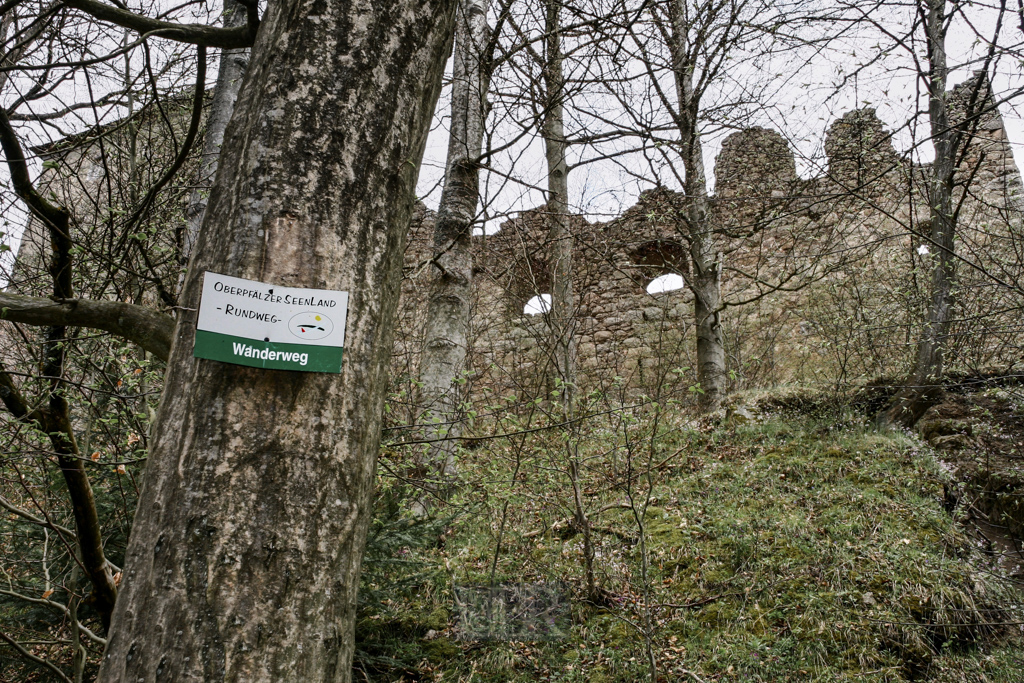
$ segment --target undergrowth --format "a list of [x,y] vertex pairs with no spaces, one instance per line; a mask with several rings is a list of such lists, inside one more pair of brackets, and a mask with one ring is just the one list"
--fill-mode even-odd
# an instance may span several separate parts
[[[857,416],[837,410],[810,416],[790,408],[735,427],[689,421],[681,409],[650,404],[596,417],[575,433],[553,430],[483,440],[459,462],[464,484],[447,521],[412,522],[402,516],[402,486],[384,478],[360,618],[360,660],[356,680],[625,682],[655,679],[721,681],[1019,681],[1024,658],[1018,648],[1021,597],[1014,587],[984,570],[955,516],[943,507],[944,474],[928,447],[909,435],[876,432]],[[452,585],[561,580],[574,588],[571,637],[557,642],[523,643],[461,641],[452,605]],[[595,568],[604,598],[596,603],[584,601],[582,535],[572,521],[572,506],[563,459],[569,443],[584,464],[583,493],[595,542]],[[515,434],[508,424],[492,425],[492,434]]]

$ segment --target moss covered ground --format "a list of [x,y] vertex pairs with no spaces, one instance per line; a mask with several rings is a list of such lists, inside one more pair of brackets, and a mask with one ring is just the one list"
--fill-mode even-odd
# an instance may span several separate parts
[[[387,681],[784,681],[985,681],[1011,683],[1024,680],[1024,649],[1020,648],[1021,597],[1014,583],[999,576],[977,550],[945,496],[951,485],[932,448],[914,435],[876,431],[866,420],[846,411],[755,410],[755,419],[742,424],[690,419],[681,408],[650,407],[599,417],[571,435],[555,430],[484,440],[460,459],[465,483],[451,506],[431,520],[410,520],[403,511],[403,492],[394,479],[382,478],[361,606],[356,680]],[[565,638],[539,642],[479,641],[460,633],[451,586],[537,581],[560,582],[571,602],[571,623]],[[584,536],[572,521],[573,498],[567,458],[580,461],[578,482],[593,532],[595,576],[601,590],[599,600],[586,601]],[[507,425],[491,430],[508,435]]]

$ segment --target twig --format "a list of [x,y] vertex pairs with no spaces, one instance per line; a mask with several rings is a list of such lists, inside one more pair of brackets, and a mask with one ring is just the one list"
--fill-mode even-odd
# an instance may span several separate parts
[[678,449],[673,453],[658,464],[654,466],[653,470],[659,470],[671,460],[673,459],[685,450],[687,448],[686,444]]
[[[34,598],[8,590],[0,589],[0,595],[4,595],[22,600],[31,603],[48,606],[60,611],[67,617],[71,618],[71,613],[67,607],[57,602],[46,599]],[[108,641],[104,638],[99,636],[86,626],[80,623],[78,627],[90,640],[105,647]]]
[[693,602],[687,603],[659,603],[647,605],[637,605],[643,607],[657,607],[673,609],[691,609],[705,605],[723,598],[742,595],[745,593],[737,592],[733,592],[716,595]]
[[0,639],[4,640],[25,658],[35,663],[50,669],[58,679],[66,683],[73,683],[62,671],[53,664],[32,654],[25,649],[17,642],[0,630]]
[[697,674],[690,670],[686,669],[683,669],[679,671],[686,675],[690,676],[699,683],[705,683]]
[[12,513],[40,526],[53,529],[74,538],[75,536],[74,532],[67,528],[49,521],[45,520],[15,506],[0,495],[0,506]]

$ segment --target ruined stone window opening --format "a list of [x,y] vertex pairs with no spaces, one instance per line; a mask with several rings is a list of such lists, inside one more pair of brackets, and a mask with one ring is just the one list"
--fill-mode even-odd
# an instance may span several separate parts
[[551,309],[551,294],[547,293],[543,293],[533,297],[524,305],[523,312],[524,315],[539,315],[549,313]]
[[647,285],[646,289],[647,293],[653,295],[665,293],[681,289],[685,286],[685,282],[682,276],[676,273],[667,273],[655,278]]
[[519,258],[509,267],[506,288],[507,300],[511,310],[515,314],[535,315],[549,311],[540,309],[540,297],[546,297],[550,309],[550,293],[552,285],[552,279],[549,265],[541,254],[532,254],[523,258]]
[[685,285],[685,278],[688,261],[686,249],[682,243],[668,240],[656,240],[642,244],[633,251],[631,259],[638,274],[638,282],[648,294],[657,295],[682,289]]

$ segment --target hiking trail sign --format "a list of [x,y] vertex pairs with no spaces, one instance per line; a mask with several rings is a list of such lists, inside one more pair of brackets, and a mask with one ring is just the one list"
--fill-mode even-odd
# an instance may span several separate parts
[[341,368],[349,292],[283,287],[206,271],[204,277],[194,348],[194,357],[261,368],[330,373],[341,373]]

